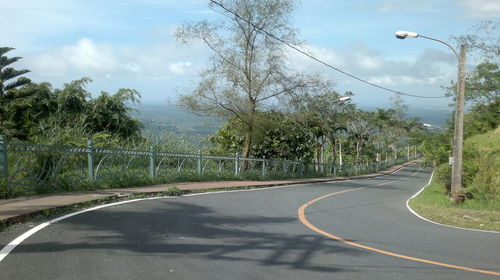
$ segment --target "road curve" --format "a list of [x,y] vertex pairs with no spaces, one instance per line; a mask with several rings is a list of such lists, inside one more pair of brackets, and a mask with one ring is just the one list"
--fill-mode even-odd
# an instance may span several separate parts
[[[39,230],[15,247],[0,263],[1,279],[321,279],[500,279],[495,273],[500,272],[500,234],[468,231],[443,227],[423,221],[411,214],[405,207],[406,200],[429,181],[430,170],[413,165],[387,176],[369,179],[291,186],[249,191],[231,192],[138,201],[98,209],[70,217]],[[0,233],[0,244],[5,245],[29,228],[26,226]],[[470,268],[481,271],[468,271],[460,268]],[[425,263],[417,260],[427,260],[433,263]]]

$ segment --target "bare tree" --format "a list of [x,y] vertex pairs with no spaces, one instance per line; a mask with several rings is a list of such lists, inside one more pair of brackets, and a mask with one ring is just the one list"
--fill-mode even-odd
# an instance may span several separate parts
[[222,0],[217,2],[211,1],[211,7],[225,16],[220,23],[204,21],[184,24],[177,29],[176,36],[183,44],[196,39],[200,40],[214,52],[209,59],[209,64],[201,73],[201,80],[193,91],[180,97],[179,104],[192,112],[226,118],[237,118],[246,126],[245,137],[242,153],[244,157],[249,157],[256,123],[256,112],[272,101],[275,97],[305,88],[306,84],[305,79],[299,75],[292,75],[287,66],[287,62],[283,44],[267,36],[262,30],[271,33],[278,38],[292,44],[297,44],[296,31],[290,27],[289,17],[294,8],[293,2],[288,0],[270,0],[266,1],[252,0]]

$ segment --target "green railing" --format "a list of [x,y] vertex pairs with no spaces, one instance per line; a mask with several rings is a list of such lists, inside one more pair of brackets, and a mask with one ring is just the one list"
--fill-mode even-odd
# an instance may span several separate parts
[[6,186],[22,193],[39,193],[64,190],[80,190],[95,184],[102,184],[113,186],[119,181],[132,180],[141,183],[152,183],[169,182],[171,178],[182,176],[189,179],[189,176],[227,178],[261,178],[327,176],[347,176],[374,172],[408,160],[407,158],[389,161],[384,163],[359,165],[309,164],[300,161],[248,158],[241,157],[237,154],[233,156],[223,156],[205,155],[200,151],[195,154],[174,153],[163,151],[159,151],[152,147],[148,150],[138,150],[116,149],[95,147],[90,140],[86,147],[8,143],[5,136],[0,135],[0,178],[7,182]]

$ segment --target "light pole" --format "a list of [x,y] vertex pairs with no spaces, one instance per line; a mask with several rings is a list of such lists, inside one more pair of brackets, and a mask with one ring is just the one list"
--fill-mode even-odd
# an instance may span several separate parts
[[461,203],[465,198],[462,186],[463,144],[463,126],[464,104],[465,78],[465,70],[466,48],[465,44],[460,45],[460,54],[451,46],[447,43],[441,40],[413,32],[405,31],[397,31],[395,34],[396,38],[400,39],[421,37],[427,39],[439,42],[445,45],[453,51],[458,61],[458,81],[456,97],[454,133],[453,150],[452,172],[451,185],[451,197],[453,203]]
[[[342,147],[340,139],[339,140],[339,165],[341,166],[343,165],[342,158]],[[335,101],[333,102],[345,102],[351,100],[351,97],[349,96],[345,96],[341,97]]]

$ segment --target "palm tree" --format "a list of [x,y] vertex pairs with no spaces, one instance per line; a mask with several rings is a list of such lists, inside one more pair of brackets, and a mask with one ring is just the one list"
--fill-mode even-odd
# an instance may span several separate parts
[[17,70],[11,67],[6,67],[13,63],[18,61],[22,57],[15,57],[9,58],[3,55],[15,48],[8,47],[0,47],[0,96],[3,96],[8,91],[31,83],[30,79],[25,77],[21,77],[9,83],[6,83],[7,81],[27,73],[31,71],[25,69],[21,70]]
[[[11,67],[6,67],[22,58],[20,57],[15,57],[9,58],[3,55],[14,48],[6,47],[0,47],[0,134],[17,135],[19,131],[17,126],[18,122],[13,120],[19,118],[22,113],[17,108],[18,102],[16,102],[19,98],[25,97],[26,93],[19,94],[17,91],[15,94],[13,90],[31,83],[29,79],[25,77],[21,77],[8,83],[6,82],[19,76],[29,72],[29,70],[17,70]],[[9,127],[6,127],[7,120],[9,120]],[[7,131],[11,131],[13,133],[7,133]]]

